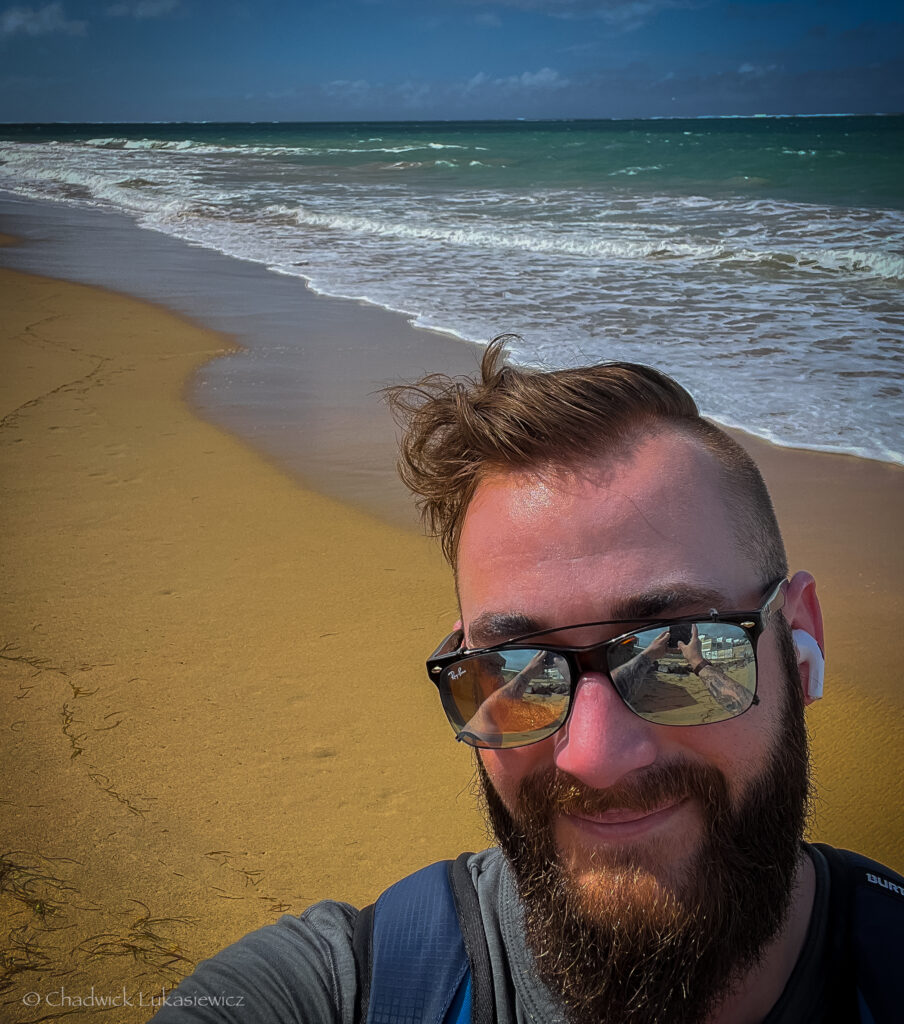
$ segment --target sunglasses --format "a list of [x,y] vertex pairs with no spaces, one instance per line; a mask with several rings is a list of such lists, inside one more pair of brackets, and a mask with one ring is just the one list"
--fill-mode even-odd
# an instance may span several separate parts
[[[590,671],[606,674],[624,704],[637,716],[656,725],[686,726],[716,723],[738,717],[757,702],[756,640],[784,604],[784,578],[771,585],[759,610],[719,612],[670,619],[612,620],[539,630],[490,647],[468,650],[462,647],[463,633],[459,630],[449,635],[427,661],[427,674],[439,691],[443,708],[459,740],[476,747],[495,749],[513,748],[540,742],[556,732],[567,722],[579,678]],[[547,634],[590,627],[630,625],[630,630],[607,640],[584,646],[544,645],[536,641]]]

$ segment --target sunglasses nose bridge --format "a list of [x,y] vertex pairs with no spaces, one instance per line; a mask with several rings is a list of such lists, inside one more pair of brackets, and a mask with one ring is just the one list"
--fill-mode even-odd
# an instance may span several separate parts
[[580,676],[591,673],[596,673],[609,676],[609,669],[607,655],[608,643],[604,642],[584,650],[572,653]]

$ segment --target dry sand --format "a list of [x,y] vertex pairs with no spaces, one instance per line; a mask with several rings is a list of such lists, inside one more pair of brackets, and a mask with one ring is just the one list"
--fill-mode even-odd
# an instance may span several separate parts
[[[453,742],[421,663],[456,615],[450,581],[432,544],[303,489],[234,438],[192,416],[183,398],[186,379],[199,364],[228,349],[229,341],[149,304],[81,286],[2,270],[2,365],[0,395],[4,606],[1,637],[3,786],[0,834],[0,941],[8,989],[0,989],[0,1016],[26,1021],[46,1020],[69,1008],[71,1021],[92,1015],[73,1006],[23,1008],[25,993],[114,996],[124,987],[133,1005],[106,1016],[125,1023],[150,1017],[149,1000],[199,960],[250,929],[326,896],[366,903],[395,878],[432,860],[486,844],[470,793],[470,753]],[[902,869],[902,694],[897,682],[902,563],[896,529],[904,519],[904,472],[871,462],[776,449],[747,438],[764,467],[785,527],[793,565],[811,569],[823,582],[829,653],[826,700],[810,709],[820,800],[813,837],[856,848]]]
[[80,286],[3,271],[3,371],[0,375],[0,446],[4,492],[2,673],[4,930],[0,942],[14,976],[10,1000],[64,983],[68,991],[151,988],[256,925],[328,895],[365,902],[400,875],[426,862],[485,844],[468,792],[470,755],[451,738],[422,669],[423,657],[455,618],[453,594],[435,549],[425,541],[303,490],[233,439],[192,417],[181,395],[186,377],[199,363],[224,350],[227,340],[139,302]]

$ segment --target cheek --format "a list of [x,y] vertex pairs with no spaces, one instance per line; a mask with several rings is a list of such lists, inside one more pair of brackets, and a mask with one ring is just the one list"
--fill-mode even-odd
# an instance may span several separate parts
[[[712,765],[723,772],[733,799],[740,799],[750,781],[761,773],[770,755],[780,722],[781,704],[777,696],[761,697],[761,702],[739,718],[715,725],[680,728],[658,727],[660,762],[688,759]],[[556,765],[555,736],[539,743],[509,750],[478,749],[478,754],[494,788],[509,811],[513,811],[521,782],[533,774]]]
[[683,734],[679,741],[684,755],[713,766],[723,774],[733,801],[742,799],[750,783],[761,775],[771,755],[773,742],[778,726],[778,717],[761,704],[754,706],[739,718],[722,723],[677,730]]
[[507,750],[497,750],[479,749],[479,756],[494,788],[510,812],[514,807],[519,787],[523,780],[538,771],[554,764],[554,747],[552,739],[528,746]]

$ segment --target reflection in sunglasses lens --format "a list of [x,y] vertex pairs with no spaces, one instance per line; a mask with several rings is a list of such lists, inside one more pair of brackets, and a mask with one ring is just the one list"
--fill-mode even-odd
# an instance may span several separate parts
[[569,670],[564,658],[554,652],[535,649],[524,649],[490,653],[464,659],[444,671],[443,678],[446,709],[461,738],[475,745],[500,748],[534,742],[556,731],[565,719],[569,703]]
[[[625,704],[643,719],[660,725],[696,725],[728,720],[750,708],[757,687],[754,649],[745,631],[738,626],[710,621],[644,629],[623,639],[607,650],[609,677]],[[572,682],[568,661],[559,653],[538,648],[521,648],[465,657],[444,670],[440,679],[444,708],[460,739],[479,747],[502,748],[536,742],[556,732],[568,714]]]
[[627,705],[645,720],[667,725],[697,725],[727,720],[747,710],[753,701],[756,684],[756,670],[753,646],[742,627],[706,620],[683,629],[674,625],[666,632],[656,628],[639,632],[629,643],[610,648],[608,661],[612,682]]

